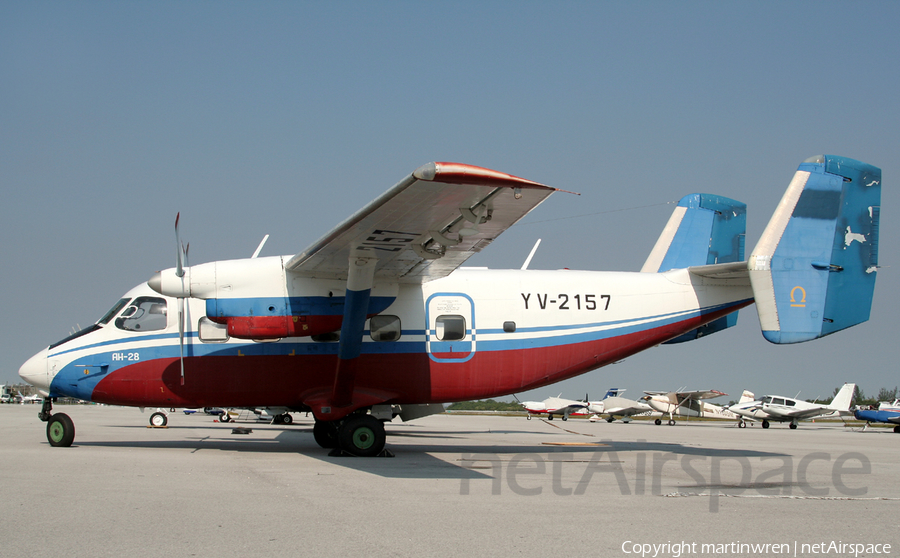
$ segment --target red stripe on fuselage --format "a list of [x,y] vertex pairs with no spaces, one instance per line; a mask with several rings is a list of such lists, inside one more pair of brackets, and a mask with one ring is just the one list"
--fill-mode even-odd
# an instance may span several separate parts
[[[733,308],[653,329],[610,338],[574,344],[521,350],[476,352],[470,360],[458,362],[435,362],[426,354],[363,354],[359,359],[354,390],[385,394],[384,403],[440,403],[494,397],[548,385],[612,363],[691,330],[737,309]],[[247,355],[243,356],[210,356],[185,358],[185,383],[181,385],[179,359],[159,359],[132,364],[112,372],[96,386],[92,398],[95,402],[139,406],[188,407],[222,406],[229,407],[280,406],[295,407],[333,387],[338,356],[334,355]]]

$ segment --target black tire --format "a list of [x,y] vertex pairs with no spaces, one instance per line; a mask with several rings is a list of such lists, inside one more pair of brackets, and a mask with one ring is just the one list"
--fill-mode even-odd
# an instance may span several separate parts
[[895,433],[900,433],[900,425],[895,425],[893,431]]
[[764,429],[768,429],[770,425],[769,421],[765,419],[762,422],[762,426]]
[[605,420],[609,423],[611,423],[615,420],[614,417],[610,417]]
[[154,427],[165,427],[167,424],[167,417],[165,413],[159,412],[155,412],[150,416],[149,421],[150,425]]
[[316,420],[314,425],[313,432],[316,443],[321,447],[325,449],[334,449],[339,447],[338,432],[336,423],[333,421],[326,421]]
[[562,418],[563,421],[567,421],[568,417],[565,415],[563,415]]
[[661,425],[662,423],[661,419],[657,418],[654,422],[655,425]]
[[74,423],[68,415],[61,413],[50,416],[47,425],[47,439],[51,446],[56,447],[70,447],[74,441],[75,433]]
[[292,416],[288,413],[284,413],[282,416],[282,423],[286,425],[292,424],[293,420]]
[[789,426],[790,429],[797,429],[797,424],[791,423]]
[[668,421],[668,425],[672,426],[676,424],[676,423],[673,418]]
[[223,423],[227,423],[231,420],[229,415],[226,410],[226,412],[224,412],[220,415],[219,422]]
[[532,418],[531,414],[528,414],[526,417],[527,420],[531,420]]
[[362,457],[372,457],[377,455],[385,448],[386,436],[383,424],[371,415],[354,415],[345,420],[339,429],[338,434],[341,449],[348,453]]

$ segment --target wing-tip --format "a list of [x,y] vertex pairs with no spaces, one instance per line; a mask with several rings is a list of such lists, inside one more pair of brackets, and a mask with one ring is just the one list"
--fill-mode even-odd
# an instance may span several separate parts
[[432,162],[421,166],[412,173],[414,177],[421,180],[454,184],[466,184],[521,188],[530,188],[559,190],[540,183],[505,173],[477,166],[450,162]]

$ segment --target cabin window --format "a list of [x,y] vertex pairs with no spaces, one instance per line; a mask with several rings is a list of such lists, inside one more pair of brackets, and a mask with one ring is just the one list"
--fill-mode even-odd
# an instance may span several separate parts
[[777,405],[784,405],[784,399],[782,398],[776,398],[778,397],[774,398],[773,397],[772,404]]
[[202,317],[199,321],[198,328],[199,339],[203,342],[208,342],[219,343],[228,341],[229,337],[226,325],[216,323],[206,317]]
[[167,325],[167,305],[165,299],[156,297],[140,297],[131,302],[115,322],[116,327],[126,331],[145,332],[165,329]]
[[399,339],[401,335],[401,322],[399,317],[390,315],[378,315],[371,318],[369,322],[370,336],[374,341],[395,341]]
[[507,333],[512,333],[516,331],[516,323],[513,321],[507,321],[503,323],[503,331]]
[[466,322],[465,317],[458,315],[441,315],[436,318],[435,329],[436,338],[440,341],[453,341],[463,339],[466,335]]

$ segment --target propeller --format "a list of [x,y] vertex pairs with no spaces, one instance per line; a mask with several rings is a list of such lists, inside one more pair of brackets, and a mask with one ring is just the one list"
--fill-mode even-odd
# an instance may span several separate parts
[[[180,212],[176,214],[175,226],[176,248],[176,266],[175,275],[183,280],[185,273],[184,268],[187,264],[189,244],[185,247],[181,242],[179,228]],[[177,297],[177,305],[179,332],[180,362],[181,385],[185,385],[184,360],[185,317],[185,310],[184,297]]]

